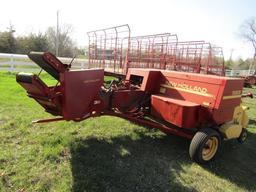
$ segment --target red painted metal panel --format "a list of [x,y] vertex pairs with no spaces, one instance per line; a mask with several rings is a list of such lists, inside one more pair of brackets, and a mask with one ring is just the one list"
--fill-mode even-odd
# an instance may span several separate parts
[[[243,79],[237,78],[220,77],[213,75],[196,74],[190,73],[161,70],[145,69],[130,69],[125,79],[129,81],[132,75],[142,76],[143,80],[141,84],[140,89],[147,91],[146,86],[145,85],[149,84],[151,88],[151,93],[156,93],[153,91],[158,90],[155,92],[171,99],[175,99],[177,105],[182,106],[179,102],[191,102],[201,106],[195,119],[196,119],[197,123],[187,119],[188,127],[193,127],[196,125],[200,126],[213,125],[218,125],[232,120],[233,113],[236,106],[240,105],[242,91]],[[157,107],[161,108],[159,113],[152,113],[157,117],[181,126],[184,126],[180,122],[183,117],[181,111],[184,109],[180,109],[179,115],[175,115],[176,120],[165,116],[164,112],[161,117],[161,111],[171,111],[173,109],[165,109],[165,107],[170,108],[177,109],[178,107],[174,105],[167,107],[171,104],[167,103],[166,106],[158,104],[153,106],[153,111],[158,111]],[[158,74],[154,80],[148,77],[151,72]],[[196,115],[192,115],[193,119]],[[155,103],[155,101],[151,104]]]
[[117,90],[119,91],[115,91],[112,96],[111,107],[112,108],[116,108],[120,111],[122,112],[126,112],[132,110],[138,106],[139,102],[141,102],[141,98],[142,100],[145,93],[145,92],[141,90]]
[[101,69],[92,69],[90,70],[68,71],[64,72],[61,76],[61,85],[63,89],[63,115],[65,119],[72,119],[81,118],[92,110],[94,106],[94,102],[101,102],[98,95],[101,87],[103,83],[104,71]]
[[167,71],[162,71],[162,80],[159,86],[159,92],[162,92],[163,95],[173,98],[192,102],[200,105],[206,109],[200,111],[199,115],[200,119],[199,122],[203,125],[210,123],[218,125],[232,120],[233,113],[236,106],[240,105],[241,101],[242,88],[243,84],[243,80],[238,78],[218,77],[218,76],[198,74],[186,73]]
[[[165,92],[164,94],[173,98],[185,100],[189,101],[211,108],[218,109],[222,101],[222,97],[226,94],[227,95],[232,95],[232,91],[238,90],[242,90],[241,84],[243,83],[243,80],[238,78],[232,78],[209,75],[176,72],[172,71],[162,71],[162,75],[159,90],[164,88]],[[224,90],[228,88],[230,91],[225,93]],[[235,98],[240,102],[241,98]]]
[[160,95],[152,95],[151,100],[151,114],[156,117],[164,120],[177,126],[181,128],[193,128],[197,127],[198,123],[198,114],[200,105],[187,101],[175,99]]
[[142,81],[140,85],[139,84],[139,89],[143,91],[149,92],[153,92],[153,93],[157,91],[159,82],[160,76],[161,75],[159,70],[155,70],[141,69],[129,69],[127,74],[126,76],[126,80],[132,82],[130,83],[134,83],[132,77],[135,76],[142,77]]

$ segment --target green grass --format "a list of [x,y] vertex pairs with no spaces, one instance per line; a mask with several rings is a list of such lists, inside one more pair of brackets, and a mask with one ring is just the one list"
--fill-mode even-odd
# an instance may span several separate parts
[[[249,135],[247,142],[239,145],[235,140],[224,142],[216,160],[206,166],[197,165],[190,160],[188,154],[189,141],[175,136],[168,136],[157,130],[151,130],[138,126],[120,118],[106,117],[93,118],[79,123],[71,122],[57,122],[45,124],[32,124],[31,120],[50,117],[36,102],[26,96],[25,91],[15,81],[15,75],[7,72],[0,72],[0,191],[6,192],[21,191],[103,191],[230,191],[256,191],[256,104],[255,99],[244,99],[244,104],[251,107],[249,114],[250,118]],[[49,84],[55,84],[55,81],[46,74],[42,74],[42,78]],[[255,93],[255,89],[246,89]]]

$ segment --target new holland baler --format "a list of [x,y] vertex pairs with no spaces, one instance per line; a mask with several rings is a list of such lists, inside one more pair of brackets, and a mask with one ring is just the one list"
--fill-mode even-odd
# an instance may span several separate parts
[[241,106],[241,100],[243,84],[242,79],[172,71],[152,69],[129,69],[125,79],[118,81],[112,81],[107,87],[103,85],[104,69],[71,70],[68,65],[64,65],[53,55],[49,53],[32,53],[28,56],[59,82],[56,86],[49,87],[42,81],[38,75],[27,73],[17,73],[17,82],[26,89],[28,96],[36,100],[46,111],[56,116],[61,116],[53,119],[40,120],[36,122],[48,122],[58,120],[67,120],[80,121],[92,117],[104,115],[110,115],[124,118],[136,123],[146,126],[159,129],[164,132],[192,139],[189,152],[192,159],[200,163],[206,162],[212,159],[215,155],[223,139],[231,139],[236,138],[242,142],[246,137],[246,132],[244,128],[248,125],[248,118],[246,114],[246,107]]
[[[115,47],[96,46],[93,41],[89,53],[89,65],[93,65],[92,69],[71,70],[71,65],[64,64],[52,54],[48,52],[43,53],[35,52],[28,53],[28,57],[59,82],[54,86],[47,86],[40,78],[40,74],[24,73],[19,73],[15,76],[17,81],[27,92],[28,96],[37,101],[46,111],[57,117],[50,119],[37,120],[37,123],[65,120],[81,121],[91,117],[95,117],[105,115],[116,116],[147,127],[156,128],[167,134],[174,134],[191,140],[189,151],[190,157],[198,163],[206,163],[214,158],[223,140],[236,139],[240,142],[244,142],[247,136],[246,128],[248,124],[247,107],[241,105],[243,79],[223,77],[222,68],[214,63],[208,55],[206,60],[203,53],[199,61],[194,48],[186,49],[188,52],[183,58],[184,46],[178,51],[176,43],[175,53],[170,51],[164,52],[163,47],[164,41],[158,42],[155,35],[153,43],[150,47],[156,47],[152,52],[146,52],[142,47],[145,38],[153,38],[150,36],[136,37],[136,41],[141,43],[137,52],[131,51],[132,45],[130,35],[121,41],[116,38],[111,38],[116,40]],[[106,84],[103,77],[107,74],[115,75],[118,79]],[[173,50],[173,43],[164,47]],[[120,42],[125,42],[128,38],[128,43],[123,44],[119,50]],[[207,59],[208,65],[202,65]],[[195,42],[201,47],[202,42]],[[161,39],[167,35],[160,34]],[[176,68],[167,69],[171,65]],[[193,57],[189,55],[193,52]],[[124,48],[125,44],[129,47]]]

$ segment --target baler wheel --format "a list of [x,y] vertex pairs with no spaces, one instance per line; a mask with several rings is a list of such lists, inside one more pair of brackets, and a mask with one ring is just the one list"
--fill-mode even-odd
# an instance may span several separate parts
[[210,161],[214,158],[218,151],[221,143],[221,138],[219,133],[213,129],[209,128],[204,128],[196,133],[192,139],[191,143],[190,144],[189,152],[191,159],[198,163],[202,163],[200,164],[206,163]]
[[243,128],[241,133],[239,137],[237,139],[239,143],[244,143],[246,141],[248,134],[247,130],[244,128]]

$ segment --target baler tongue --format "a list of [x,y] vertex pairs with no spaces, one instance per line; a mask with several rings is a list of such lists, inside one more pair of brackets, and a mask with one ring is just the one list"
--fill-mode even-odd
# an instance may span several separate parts
[[[27,92],[29,97],[30,97],[36,100],[40,105],[44,107],[46,111],[54,115],[61,115],[62,111],[61,107],[60,98],[61,94],[59,86],[49,87],[40,79],[38,75],[30,73],[25,73],[21,72],[16,75],[16,80]],[[63,72],[68,69],[68,65],[63,64],[62,62],[58,60],[55,56],[48,52],[44,53],[38,52],[30,52],[27,56],[53,77],[57,80],[59,80],[60,73]]]

